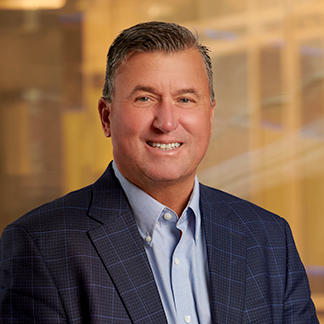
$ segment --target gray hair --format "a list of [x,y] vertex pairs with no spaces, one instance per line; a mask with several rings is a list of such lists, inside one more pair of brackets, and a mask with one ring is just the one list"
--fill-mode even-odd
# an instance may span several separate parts
[[196,48],[201,55],[204,63],[209,83],[210,99],[212,103],[214,99],[213,80],[213,76],[211,59],[209,55],[210,49],[202,45],[198,41],[198,36],[193,35],[191,31],[184,27],[174,23],[156,22],[157,21],[141,23],[124,30],[117,36],[108,51],[107,60],[105,83],[102,94],[105,99],[110,103],[113,101],[115,86],[115,79],[121,63],[125,61],[128,54],[132,52],[159,52],[169,53],[180,52],[187,49]]

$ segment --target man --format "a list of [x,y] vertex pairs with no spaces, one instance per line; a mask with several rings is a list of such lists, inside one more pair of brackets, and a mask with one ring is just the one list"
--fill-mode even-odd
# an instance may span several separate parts
[[1,239],[1,323],[202,323],[318,323],[310,294],[307,277],[295,247],[288,224],[282,219],[250,203],[198,183],[196,169],[206,152],[212,130],[215,101],[212,83],[211,63],[208,52],[186,28],[173,24],[152,22],[137,25],[122,32],[111,46],[108,55],[105,87],[98,107],[104,134],[112,139],[114,160],[100,179],[92,185],[38,208],[24,216],[6,228]]

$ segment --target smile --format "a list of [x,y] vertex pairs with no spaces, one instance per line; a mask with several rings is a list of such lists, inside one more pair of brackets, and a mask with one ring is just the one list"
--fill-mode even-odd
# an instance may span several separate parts
[[181,143],[167,143],[169,144],[161,143],[152,142],[148,142],[146,143],[152,147],[165,151],[167,151],[172,150],[181,146]]

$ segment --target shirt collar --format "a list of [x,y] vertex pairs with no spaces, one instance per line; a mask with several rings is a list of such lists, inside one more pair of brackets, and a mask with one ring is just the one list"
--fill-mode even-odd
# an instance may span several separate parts
[[[155,226],[158,221],[161,214],[166,210],[170,210],[170,209],[156,200],[124,177],[118,169],[114,161],[113,160],[112,166],[116,176],[120,183],[126,195],[133,212],[140,234],[145,241],[148,236],[153,238]],[[191,209],[196,219],[195,228],[195,240],[197,240],[200,232],[201,222],[199,203],[199,184],[197,176],[195,176],[194,186],[192,194],[187,205],[181,216],[186,215],[189,208]],[[146,242],[150,245],[152,242]]]

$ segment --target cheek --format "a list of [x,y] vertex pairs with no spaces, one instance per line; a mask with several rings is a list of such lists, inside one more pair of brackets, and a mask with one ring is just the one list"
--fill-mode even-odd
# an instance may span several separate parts
[[112,137],[115,137],[115,142],[133,142],[137,140],[141,135],[145,129],[149,125],[149,121],[147,119],[145,114],[141,113],[141,111],[136,111],[127,109],[120,113],[113,115],[111,119]]
[[185,129],[189,133],[195,138],[198,140],[201,140],[207,138],[209,139],[211,134],[211,120],[209,115],[205,114],[192,114],[190,115],[186,115],[182,116],[182,124]]

